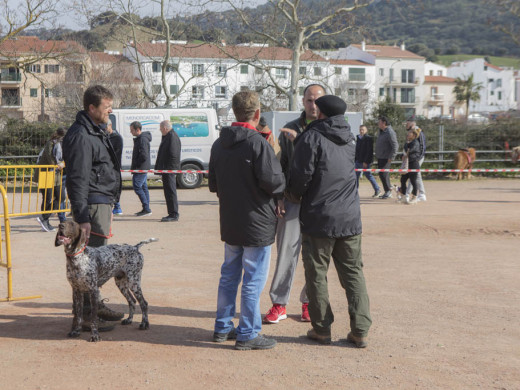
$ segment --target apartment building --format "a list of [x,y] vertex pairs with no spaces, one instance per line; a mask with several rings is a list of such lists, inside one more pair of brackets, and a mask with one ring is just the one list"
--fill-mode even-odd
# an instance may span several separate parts
[[[230,111],[230,98],[237,92],[243,90],[254,90],[259,92],[265,111],[287,110],[289,99],[283,91],[289,90],[291,77],[292,53],[291,49],[254,44],[236,45],[191,44],[184,42],[174,42],[170,44],[170,60],[166,67],[166,93],[162,82],[162,63],[167,47],[166,41],[153,41],[149,43],[130,44],[124,49],[123,55],[135,64],[135,76],[143,80],[148,93],[160,104],[166,103],[167,93],[174,99],[171,103],[174,107],[215,107],[222,116]],[[305,86],[312,82],[325,82],[329,76],[329,62],[320,56],[309,50],[302,55],[298,72],[298,91],[300,95]]]
[[514,70],[510,68],[503,68],[490,64],[483,58],[478,58],[466,61],[454,62],[448,69],[448,77],[466,79],[468,76],[473,75],[474,82],[481,85],[480,96],[480,101],[470,101],[469,112],[486,112],[506,111],[510,109],[514,109],[518,107],[518,98]]
[[447,67],[430,62],[425,62],[425,73],[421,96],[424,97],[420,113],[429,119],[440,117],[444,117],[457,118],[465,116],[465,105],[457,102],[453,89],[456,85],[456,79],[447,76]]
[[82,91],[87,80],[86,76],[90,71],[89,57],[84,47],[76,42],[68,41],[41,40],[36,37],[24,36],[19,36],[13,39],[7,39],[0,43],[0,86],[1,92],[0,113],[6,116],[30,121],[43,120],[57,120],[63,113],[63,107],[77,107],[79,103],[77,97]]

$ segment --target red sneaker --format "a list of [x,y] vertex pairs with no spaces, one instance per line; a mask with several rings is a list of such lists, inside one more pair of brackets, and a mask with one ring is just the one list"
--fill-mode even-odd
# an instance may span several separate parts
[[286,310],[285,306],[280,305],[278,304],[274,304],[270,310],[267,313],[264,318],[264,323],[268,323],[275,324],[279,322],[281,320],[283,320],[287,318]]
[[311,322],[311,320],[308,309],[308,303],[304,303],[303,305],[302,303],[302,310],[301,321],[304,322]]

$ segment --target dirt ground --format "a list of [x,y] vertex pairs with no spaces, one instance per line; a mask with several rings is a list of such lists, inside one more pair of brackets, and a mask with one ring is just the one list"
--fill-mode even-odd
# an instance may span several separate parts
[[[12,218],[12,241],[14,297],[42,294],[42,299],[0,303],[0,389],[221,389],[225,388],[338,389],[520,389],[520,264],[518,253],[520,234],[520,185],[518,179],[476,179],[469,181],[426,181],[429,201],[413,206],[396,204],[394,200],[372,200],[370,185],[363,179],[360,189],[364,232],[363,253],[373,321],[367,350],[351,348],[344,340],[348,332],[346,299],[332,268],[329,275],[331,301],[336,319],[332,330],[333,344],[323,347],[304,338],[310,324],[300,322],[299,291],[304,283],[303,266],[299,264],[288,309],[289,318],[276,325],[264,325],[263,333],[278,340],[276,349],[265,351],[235,351],[233,342],[218,344],[211,342],[220,265],[223,258],[223,244],[219,241],[218,198],[206,188],[179,191],[181,219],[178,223],[158,223],[166,212],[162,189],[151,190],[153,216],[139,218],[132,215],[140,209],[136,195],[130,190],[124,190],[122,201],[124,215],[114,221],[112,243],[133,243],[155,236],[161,241],[143,247],[144,258],[143,291],[150,305],[150,330],[139,332],[140,311],[131,326],[118,325],[114,331],[102,334],[103,342],[89,344],[87,332],[78,339],[66,338],[71,325],[71,289],[65,277],[65,259],[62,247],[54,248],[54,234],[42,232],[34,218]],[[127,312],[126,302],[110,280],[102,290],[111,307]],[[262,295],[261,306],[264,313],[271,307],[268,292],[277,254],[273,248],[270,278]],[[7,296],[5,270],[0,269],[0,296]]]

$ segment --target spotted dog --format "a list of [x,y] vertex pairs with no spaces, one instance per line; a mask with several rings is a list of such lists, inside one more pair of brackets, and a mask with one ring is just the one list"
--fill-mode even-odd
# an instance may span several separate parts
[[86,246],[86,240],[85,233],[75,221],[66,221],[59,224],[54,246],[64,245],[66,260],[67,278],[73,289],[73,312],[74,316],[71,331],[67,336],[72,337],[78,337],[81,332],[81,328],[83,308],[83,293],[89,293],[92,308],[91,313],[91,336],[89,341],[95,342],[101,340],[97,327],[97,316],[99,296],[99,287],[103,286],[110,278],[114,277],[116,285],[128,302],[129,308],[129,317],[121,321],[123,325],[132,324],[136,299],[139,303],[142,314],[142,319],[139,329],[144,330],[149,328],[148,315],[148,305],[141,292],[141,276],[144,260],[143,255],[138,251],[141,246],[157,240],[153,238],[143,241],[134,246],[125,244],[121,245],[108,245],[97,248]]

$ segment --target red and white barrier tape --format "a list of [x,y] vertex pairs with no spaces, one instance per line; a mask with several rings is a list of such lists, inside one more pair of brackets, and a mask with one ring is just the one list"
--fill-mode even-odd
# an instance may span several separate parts
[[[466,173],[513,173],[520,172],[520,168],[516,168],[514,169],[355,169],[356,172],[368,172],[377,173],[381,172],[398,173],[418,172],[431,173],[457,173],[461,172]],[[121,170],[121,172],[140,173],[154,173],[158,174],[167,173],[198,173],[207,174],[209,170]]]

